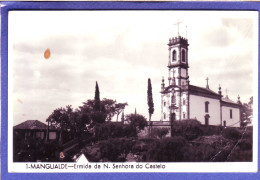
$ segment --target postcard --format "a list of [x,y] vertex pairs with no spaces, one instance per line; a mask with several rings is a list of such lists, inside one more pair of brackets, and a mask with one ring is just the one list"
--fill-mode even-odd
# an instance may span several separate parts
[[145,10],[84,10],[80,11],[38,10],[14,10],[8,12],[8,173],[42,172],[82,172],[86,173],[99,172],[257,172],[258,160],[258,48],[258,11],[233,11]]

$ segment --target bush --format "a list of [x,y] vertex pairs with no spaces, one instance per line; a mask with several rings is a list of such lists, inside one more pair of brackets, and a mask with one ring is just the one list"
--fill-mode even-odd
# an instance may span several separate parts
[[252,141],[249,139],[242,139],[238,144],[238,147],[239,145],[240,149],[245,150],[251,150],[252,148]]
[[183,149],[183,162],[208,162],[212,156],[213,157],[217,152],[216,149],[211,145],[202,143],[200,144],[187,144]]
[[205,136],[220,135],[223,129],[223,126],[219,126],[205,125],[201,125],[201,129],[203,133],[204,137]]
[[229,128],[225,128],[222,132],[222,136],[228,139],[234,140],[238,140],[240,139],[242,135],[240,131],[236,128],[232,128],[228,127]]
[[173,122],[172,135],[175,136],[181,136],[188,140],[192,140],[197,138],[198,137],[202,135],[201,124],[199,121],[195,120],[184,120],[180,121],[175,121]]
[[175,137],[171,138],[167,138],[160,140],[154,141],[149,148],[149,149],[146,155],[146,161],[151,162],[179,162],[183,160],[183,152],[182,150],[186,143],[186,140],[182,137]]
[[129,137],[134,136],[134,134],[131,130],[130,126],[129,125],[125,125],[121,123],[111,122],[107,122],[102,124],[97,124],[95,127],[95,136],[96,140],[103,140],[111,138]]
[[166,136],[169,132],[169,129],[167,128],[152,128],[152,132],[151,133],[152,137],[157,137],[161,139]]
[[[135,143],[135,141],[131,138],[116,138],[112,139],[106,140],[99,142],[99,144],[101,156],[102,161],[120,162],[124,162],[125,161],[125,157],[128,153],[132,151],[132,148]],[[123,155],[123,156],[120,155],[124,154]]]

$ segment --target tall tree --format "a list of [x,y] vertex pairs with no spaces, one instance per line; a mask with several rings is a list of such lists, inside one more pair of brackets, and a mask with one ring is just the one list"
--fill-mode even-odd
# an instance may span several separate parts
[[100,95],[98,83],[96,82],[95,92],[94,105],[94,110],[96,111],[100,111],[101,108],[100,103]]
[[154,112],[154,106],[152,94],[152,87],[150,77],[148,80],[148,86],[147,95],[148,105],[149,109],[148,107],[149,115],[149,121],[151,121],[151,117]]

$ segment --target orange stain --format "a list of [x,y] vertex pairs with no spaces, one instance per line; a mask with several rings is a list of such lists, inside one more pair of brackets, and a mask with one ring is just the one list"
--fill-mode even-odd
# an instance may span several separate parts
[[50,50],[51,49],[47,48],[44,53],[44,57],[45,59],[49,59],[51,54]]
[[20,103],[23,104],[23,101],[19,99],[16,100]]

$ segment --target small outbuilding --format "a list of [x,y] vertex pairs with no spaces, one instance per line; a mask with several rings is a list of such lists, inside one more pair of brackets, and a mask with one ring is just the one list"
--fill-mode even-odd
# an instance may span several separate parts
[[[45,123],[38,121],[40,120],[28,120],[24,122],[13,127],[13,131],[14,135],[18,135],[23,138],[26,139],[30,138],[44,140],[58,140],[59,136],[59,130],[55,129],[48,128],[48,125],[44,124]],[[46,135],[49,134],[48,136]]]

